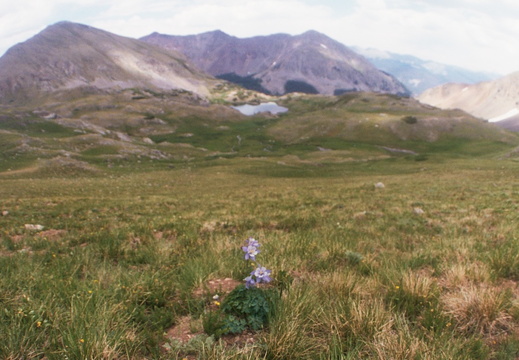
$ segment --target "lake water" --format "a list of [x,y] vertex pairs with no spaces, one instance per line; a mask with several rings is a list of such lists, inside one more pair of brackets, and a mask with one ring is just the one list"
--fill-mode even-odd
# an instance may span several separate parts
[[239,111],[243,114],[249,116],[257,114],[263,112],[269,112],[273,114],[283,113],[289,110],[284,107],[280,106],[273,102],[269,102],[267,103],[263,103],[259,105],[247,105],[249,104],[238,106],[233,106],[231,107]]

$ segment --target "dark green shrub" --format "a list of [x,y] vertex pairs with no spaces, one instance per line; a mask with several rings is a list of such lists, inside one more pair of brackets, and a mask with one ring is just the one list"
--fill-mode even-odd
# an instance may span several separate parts
[[406,116],[402,118],[402,122],[403,121],[408,124],[415,124],[419,121],[418,120],[416,117],[412,116]]
[[276,291],[271,289],[264,289],[256,287],[252,287],[247,289],[244,285],[240,285],[233,290],[224,300],[221,310],[226,316],[224,320],[224,326],[223,333],[239,333],[243,331],[247,328],[254,330],[259,330],[268,324],[268,319],[273,305],[273,301],[276,296]]

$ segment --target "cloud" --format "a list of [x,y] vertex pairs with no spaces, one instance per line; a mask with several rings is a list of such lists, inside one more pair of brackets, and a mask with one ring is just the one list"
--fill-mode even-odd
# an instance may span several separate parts
[[[489,14],[484,10],[496,6],[490,1],[479,1],[478,6],[468,7],[465,0],[445,0],[445,6],[441,6],[441,2],[418,1],[412,6],[405,6],[410,1],[389,1],[378,0],[368,3],[359,1],[355,12],[344,17],[345,28],[353,32],[356,28],[359,35],[357,39],[340,38],[343,42],[360,46],[368,46],[399,53],[409,54],[428,59],[478,70],[485,69],[504,73],[519,70],[515,60],[519,58],[519,52],[505,43],[519,36],[519,28],[516,21],[511,21],[509,16]],[[509,8],[510,13],[518,12],[519,6],[503,0]]]
[[[277,1],[271,0],[229,0],[225,2],[208,0],[204,1],[193,1],[157,2],[154,7],[147,6],[145,1],[133,0],[131,6],[123,5],[113,6],[101,15],[95,24],[104,26],[107,30],[138,36],[142,36],[154,31],[170,34],[190,34],[219,29],[240,37],[278,32],[297,33],[303,32],[313,27],[313,19],[329,17],[330,8],[319,5],[312,5],[296,0]],[[145,15],[154,14],[151,18]]]

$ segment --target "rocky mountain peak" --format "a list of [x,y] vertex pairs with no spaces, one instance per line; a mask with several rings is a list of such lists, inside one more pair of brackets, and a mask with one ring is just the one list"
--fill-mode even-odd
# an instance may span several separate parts
[[48,27],[30,39],[11,48],[0,60],[0,102],[24,101],[52,92],[84,87],[103,90],[139,87],[155,89],[181,89],[188,90],[203,96],[209,93],[207,81],[213,81],[210,77],[189,66],[184,55],[157,47],[138,40],[120,36],[85,25],[68,22],[60,22]]
[[237,38],[218,31],[189,36],[157,35],[152,34],[140,39],[165,48],[179,51],[199,67],[212,75],[236,82],[243,86],[273,94],[282,94],[296,91],[309,93],[336,94],[353,91],[368,91],[399,94],[408,94],[407,89],[397,80],[390,75],[378,70],[365,59],[352,51],[344,45],[314,30],[295,36],[284,34],[246,38]]

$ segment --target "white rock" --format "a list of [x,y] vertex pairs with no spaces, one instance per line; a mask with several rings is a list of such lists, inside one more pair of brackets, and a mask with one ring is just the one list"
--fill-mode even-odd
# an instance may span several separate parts
[[2,216],[6,216],[10,213],[9,212],[5,210],[3,211],[2,212]]
[[358,219],[363,218],[367,215],[367,211],[364,211],[356,213],[353,215],[353,218]]
[[37,224],[25,224],[24,226],[26,230],[31,230],[40,231],[44,229],[44,226]]
[[415,207],[413,210],[414,213],[418,215],[421,215],[425,213],[423,209],[419,207]]
[[379,183],[374,184],[375,188],[377,188],[381,189],[385,188],[385,185],[381,182],[377,182]]

